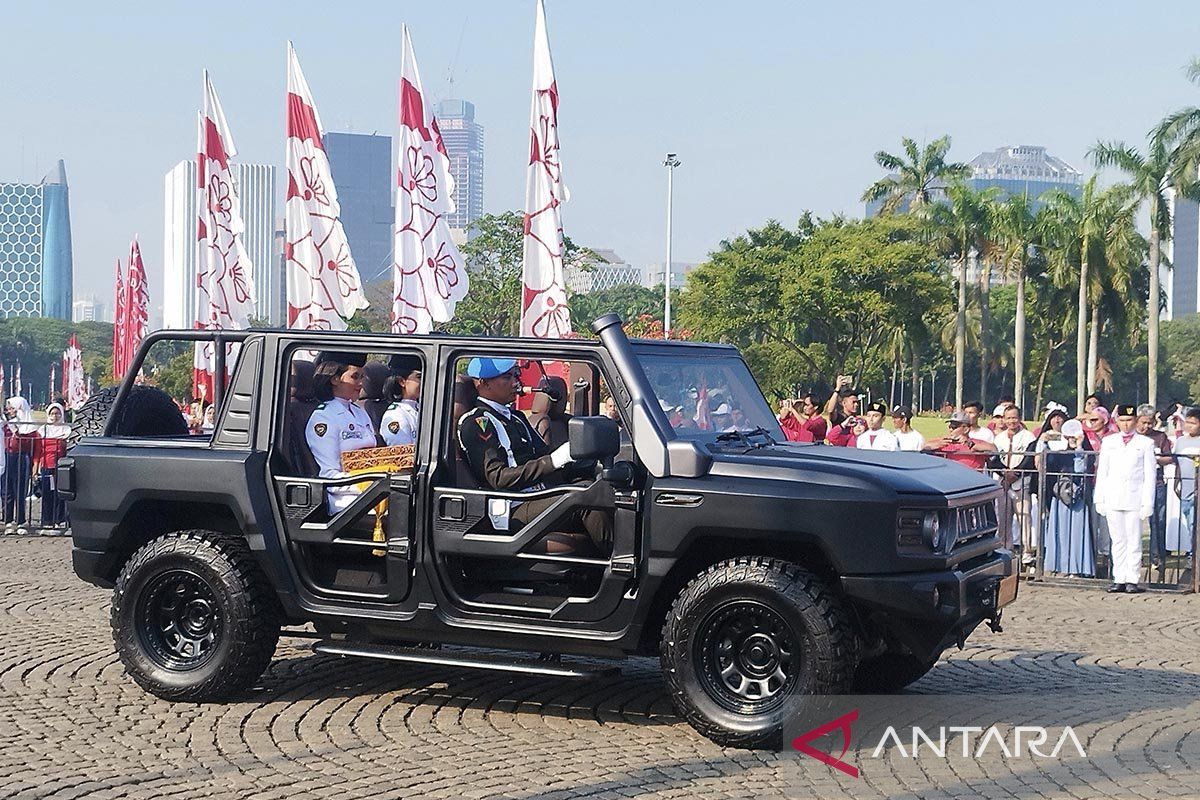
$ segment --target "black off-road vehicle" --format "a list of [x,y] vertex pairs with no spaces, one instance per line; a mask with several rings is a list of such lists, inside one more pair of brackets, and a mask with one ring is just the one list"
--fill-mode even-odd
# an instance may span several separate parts
[[[627,340],[615,314],[593,324],[598,340],[527,340],[280,331],[159,332],[145,341],[129,373],[135,376],[152,348],[214,343],[219,381],[213,430],[191,436],[175,405],[161,391],[132,381],[94,399],[84,415],[85,435],[58,467],[58,485],[71,501],[74,569],[83,580],[114,589],[111,618],[116,647],[129,674],[145,689],[167,699],[193,701],[229,696],[252,686],[269,664],[283,628],[315,628],[317,652],[568,678],[606,670],[570,656],[610,659],[657,654],[677,709],[699,732],[726,746],[776,745],[783,726],[807,695],[896,690],[925,674],[943,651],[987,620],[998,631],[1002,608],[1017,594],[1014,565],[996,537],[995,483],[961,466],[928,456],[789,444],[736,348],[712,344]],[[360,356],[378,379],[394,357],[419,358],[424,371],[414,468],[323,479],[313,471],[302,428],[313,405],[296,364],[318,351]],[[591,478],[526,494],[484,489],[465,466],[455,437],[462,366],[476,355],[524,360],[528,382],[567,389],[534,419],[555,445],[568,441],[572,458],[597,462]],[[612,516],[611,542],[548,553],[543,541],[598,497]],[[520,528],[496,524],[495,502],[555,498],[550,508]],[[334,515],[326,511],[325,491],[351,483],[362,487],[356,500]],[[591,481],[608,482],[615,492],[589,491]],[[378,414],[378,396],[362,401],[368,412]],[[615,406],[616,420],[599,414],[602,404]]]

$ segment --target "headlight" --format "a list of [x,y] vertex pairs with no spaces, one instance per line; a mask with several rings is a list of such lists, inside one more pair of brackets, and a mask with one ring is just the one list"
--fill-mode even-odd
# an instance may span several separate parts
[[922,523],[922,534],[926,542],[935,551],[939,551],[942,538],[942,531],[938,512],[934,511],[930,511],[925,513]]

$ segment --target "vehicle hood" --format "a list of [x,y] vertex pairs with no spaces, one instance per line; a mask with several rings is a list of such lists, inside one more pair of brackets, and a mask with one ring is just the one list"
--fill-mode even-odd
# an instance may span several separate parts
[[958,463],[942,458],[918,453],[869,451],[843,447],[790,444],[777,444],[760,448],[749,448],[712,445],[707,448],[713,460],[709,475],[741,478],[813,481],[847,486],[866,485],[903,494],[954,496],[996,490],[997,484],[991,478]]

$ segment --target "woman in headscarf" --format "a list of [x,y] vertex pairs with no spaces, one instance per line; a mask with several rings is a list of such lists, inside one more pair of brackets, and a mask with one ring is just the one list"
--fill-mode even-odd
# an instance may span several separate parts
[[1047,417],[1042,435],[1036,445],[1036,450],[1045,461],[1045,478],[1042,495],[1048,502],[1043,548],[1044,554],[1043,567],[1046,572],[1092,577],[1095,573],[1092,527],[1089,513],[1091,485],[1088,475],[1094,468],[1093,459],[1086,454],[1092,449],[1078,420],[1065,421],[1066,413],[1055,409]]
[[34,421],[28,401],[19,396],[7,398],[5,405],[4,443],[5,455],[4,481],[5,485],[4,508],[4,521],[7,529],[11,530],[25,526],[27,519],[26,499],[30,488],[33,458],[40,438],[39,425]]
[[46,410],[46,422],[35,452],[35,471],[38,475],[42,502],[41,523],[42,528],[54,528],[66,523],[65,504],[58,496],[55,481],[55,471],[59,459],[66,454],[67,439],[71,431],[71,426],[65,423],[65,409],[58,403],[51,403]]

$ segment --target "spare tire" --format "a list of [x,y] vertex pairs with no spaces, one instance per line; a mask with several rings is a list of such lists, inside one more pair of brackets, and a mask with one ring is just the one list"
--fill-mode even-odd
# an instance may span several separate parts
[[[179,408],[168,394],[157,387],[136,384],[130,388],[113,426],[112,435],[142,437],[171,436],[183,436],[189,433],[187,422]],[[84,436],[103,436],[119,387],[108,387],[91,395],[80,410],[75,414],[68,446],[73,446]]]

